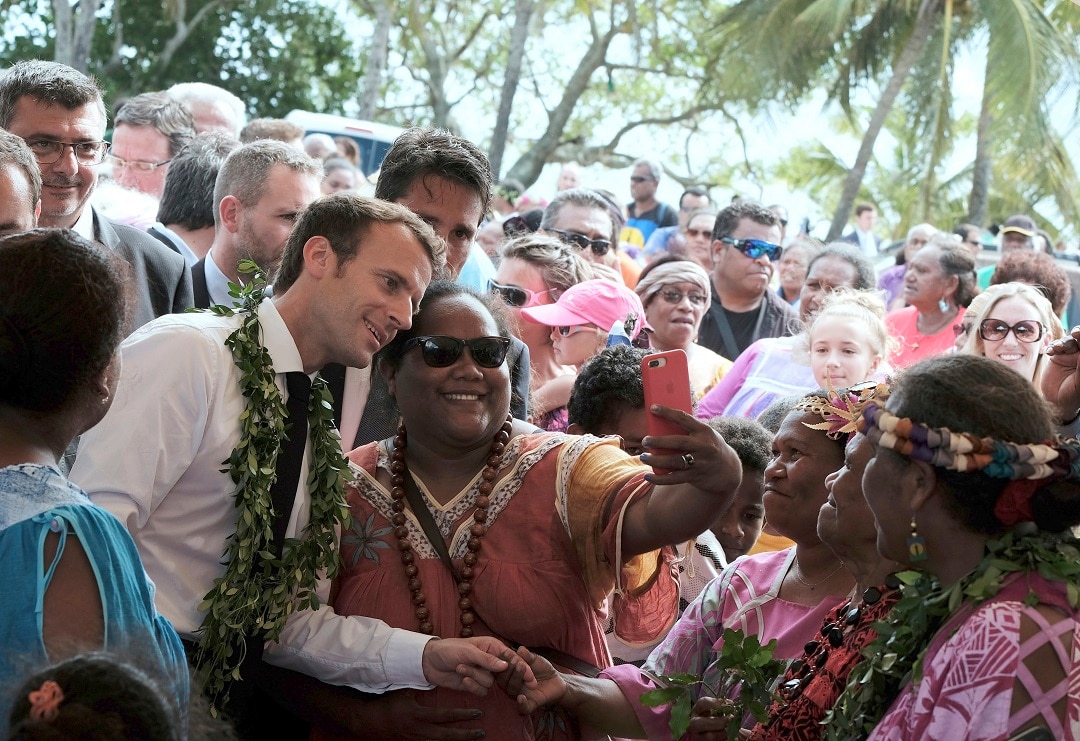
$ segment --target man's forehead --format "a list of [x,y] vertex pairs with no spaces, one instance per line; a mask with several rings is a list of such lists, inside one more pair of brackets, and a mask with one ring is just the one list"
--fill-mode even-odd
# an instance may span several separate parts
[[90,102],[83,105],[70,108],[38,98],[32,95],[24,95],[17,100],[13,110],[9,128],[20,128],[24,137],[36,133],[46,133],[49,128],[57,126],[72,126],[100,132],[97,137],[104,135],[106,124],[106,116],[103,103],[99,100]]

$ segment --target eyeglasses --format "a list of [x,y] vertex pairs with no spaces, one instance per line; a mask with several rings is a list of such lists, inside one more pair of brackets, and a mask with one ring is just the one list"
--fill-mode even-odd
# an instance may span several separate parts
[[633,175],[629,177],[632,183],[640,183],[653,180],[653,178],[644,176],[639,176]]
[[170,163],[171,159],[159,162],[150,162],[138,160],[126,160],[111,154],[108,158],[110,163],[114,169],[130,169],[142,173],[149,173],[161,167]]
[[546,229],[555,235],[565,244],[573,246],[581,250],[591,249],[594,254],[599,257],[606,255],[611,246],[611,241],[602,239],[592,239],[581,233],[556,229]]
[[439,368],[451,366],[459,359],[465,347],[469,348],[473,360],[481,367],[494,368],[501,366],[505,360],[511,341],[505,337],[482,337],[465,340],[453,337],[436,335],[438,336],[419,336],[407,340],[402,347],[400,354],[404,355],[407,351],[416,346],[420,346],[424,362],[431,367]]
[[1040,321],[1028,320],[1021,321],[1011,326],[1000,320],[990,318],[983,321],[979,327],[979,333],[982,339],[988,341],[995,341],[1004,340],[1011,330],[1018,341],[1032,343],[1040,340],[1044,332],[1044,328]]
[[554,328],[561,337],[568,337],[583,331],[588,330],[595,331],[599,329],[593,325],[583,324],[584,325],[562,326],[556,327]]
[[958,323],[953,326],[954,335],[957,337],[968,334],[971,328],[971,323]]
[[758,259],[765,255],[770,261],[777,261],[783,252],[783,248],[778,245],[761,240],[753,239],[741,239],[730,237],[723,237],[719,241],[734,247],[751,259]]
[[690,303],[695,306],[703,306],[706,302],[707,298],[704,294],[696,292],[685,293],[672,289],[670,290],[661,290],[660,295],[667,303],[675,305],[680,304],[684,298],[689,299]]
[[92,166],[100,164],[105,157],[110,147],[110,143],[103,141],[79,142],[66,142],[54,140],[36,139],[25,141],[39,164],[45,165],[56,164],[64,155],[66,148],[71,148],[79,164],[85,166]]
[[700,237],[707,238],[711,236],[711,229],[693,229],[687,228],[685,231],[688,236],[696,238]]
[[509,306],[516,307],[531,307],[539,304],[539,298],[551,292],[552,288],[541,292],[536,292],[515,286],[506,286],[498,284],[489,279],[487,285],[490,293],[500,296],[503,301]]

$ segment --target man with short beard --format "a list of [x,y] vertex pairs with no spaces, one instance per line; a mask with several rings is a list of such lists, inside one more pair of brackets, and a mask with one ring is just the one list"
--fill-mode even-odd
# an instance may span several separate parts
[[131,265],[135,287],[130,317],[132,330],[163,314],[184,311],[192,305],[191,276],[183,258],[143,232],[107,219],[88,205],[98,179],[98,169],[110,147],[104,140],[107,114],[97,82],[67,65],[36,60],[19,62],[0,75],[0,127],[24,140],[36,158],[42,179],[41,208],[37,226],[71,229],[119,254]]
[[230,153],[219,171],[214,190],[214,240],[209,253],[191,268],[196,306],[206,308],[212,305],[230,305],[235,301],[229,294],[228,284],[246,282],[237,269],[240,259],[252,259],[268,276],[278,263],[298,215],[321,194],[322,169],[318,162],[285,143],[273,140],[260,140],[241,146]]

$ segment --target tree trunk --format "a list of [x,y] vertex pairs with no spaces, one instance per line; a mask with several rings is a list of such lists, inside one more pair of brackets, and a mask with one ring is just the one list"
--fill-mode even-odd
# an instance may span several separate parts
[[535,4],[534,0],[517,0],[515,19],[511,34],[507,66],[495,125],[489,152],[489,159],[495,178],[499,179],[515,93],[519,84],[521,70],[530,23]]
[[389,2],[376,2],[375,7],[375,26],[369,50],[359,105],[358,117],[367,120],[373,120],[379,103],[384,71],[388,65],[389,36],[393,18],[392,8]]
[[96,25],[96,13],[100,4],[100,0],[80,0],[78,7],[78,14],[74,26],[74,35],[72,45],[72,61],[67,64],[84,73],[89,69],[92,42]]
[[72,66],[74,51],[73,27],[74,23],[73,10],[67,0],[52,0],[52,4],[55,28],[54,61]]
[[595,71],[605,64],[608,49],[614,37],[621,31],[613,21],[610,27],[604,35],[594,36],[593,40],[567,85],[558,105],[550,112],[548,125],[544,132],[531,148],[524,153],[510,169],[506,176],[520,180],[527,187],[531,186],[538,178],[545,164],[559,145],[563,131],[578,101],[588,86]]
[[919,9],[915,25],[904,47],[893,68],[892,74],[874,110],[855,162],[845,178],[839,203],[828,232],[827,241],[838,239],[847,223],[859,191],[868,164],[872,156],[874,145],[883,125],[912,69],[922,54],[938,21],[937,13],[941,0],[923,0]]
[[991,143],[990,131],[992,122],[990,92],[990,70],[988,61],[984,82],[984,87],[977,130],[975,159],[973,164],[972,185],[966,222],[982,227],[986,224],[988,216],[988,203],[992,168],[990,147]]

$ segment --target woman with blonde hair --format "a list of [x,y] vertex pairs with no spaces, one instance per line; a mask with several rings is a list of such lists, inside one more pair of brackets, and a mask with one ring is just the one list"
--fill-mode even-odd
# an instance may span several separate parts
[[570,287],[593,277],[591,267],[578,251],[553,237],[542,234],[532,233],[513,238],[502,246],[501,258],[495,280],[489,283],[489,290],[499,296],[507,307],[513,333],[529,347],[532,422],[545,429],[565,430],[566,407],[576,374],[575,370],[555,360],[551,328],[523,320],[522,310],[554,303]]
[[967,339],[962,352],[983,356],[1001,363],[1018,372],[1024,378],[1037,384],[1040,378],[1045,350],[1051,342],[1062,337],[1064,333],[1060,322],[1054,314],[1050,302],[1037,288],[1023,283],[1014,282],[991,286],[979,298],[979,313],[973,317]]

